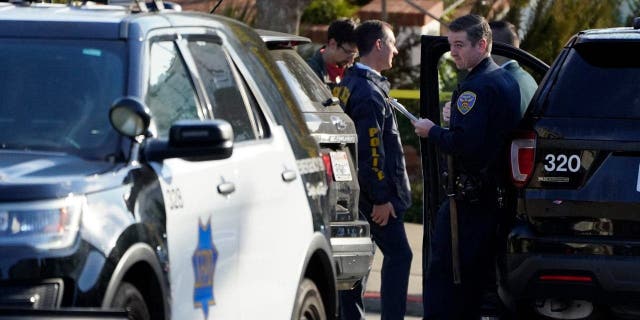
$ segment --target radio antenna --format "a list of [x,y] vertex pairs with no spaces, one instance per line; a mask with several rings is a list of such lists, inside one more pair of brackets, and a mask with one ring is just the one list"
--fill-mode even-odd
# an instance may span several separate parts
[[221,3],[224,0],[218,0],[217,4],[216,4],[210,12],[210,14],[213,14],[218,7]]

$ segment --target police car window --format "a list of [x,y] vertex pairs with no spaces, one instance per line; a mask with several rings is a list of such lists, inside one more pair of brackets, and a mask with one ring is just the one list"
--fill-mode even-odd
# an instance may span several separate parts
[[83,157],[103,160],[113,157],[118,147],[117,134],[110,125],[108,117],[108,108],[113,101],[124,94],[125,82],[125,47],[122,43],[114,41],[76,40],[52,40],[44,39],[1,39],[0,44],[0,78],[5,80],[0,87],[0,148],[12,149],[45,150],[72,153]]
[[197,101],[197,96],[185,65],[178,53],[177,46],[171,41],[162,41],[152,43],[151,48],[149,78],[149,88],[146,98],[146,102],[152,114],[152,123],[158,137],[167,138],[170,126],[176,121],[182,119],[198,119],[202,117],[199,113]]
[[614,118],[640,118],[640,96],[638,88],[640,81],[640,43],[611,43],[593,42],[579,44],[568,55],[563,68],[559,73],[556,83],[549,95],[546,104],[545,114],[549,116]]
[[222,47],[219,43],[200,40],[189,41],[188,46],[195,62],[200,76],[207,91],[207,94],[212,105],[214,118],[222,119],[228,121],[232,126],[234,133],[234,138],[235,142],[255,139],[257,134],[253,125],[254,121],[253,116],[246,103],[246,97],[240,89],[237,78]]

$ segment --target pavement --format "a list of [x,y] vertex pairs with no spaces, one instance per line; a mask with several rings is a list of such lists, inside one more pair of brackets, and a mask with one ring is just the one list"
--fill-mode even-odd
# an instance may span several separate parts
[[[405,223],[405,228],[409,244],[412,250],[413,256],[410,271],[410,275],[407,300],[407,310],[404,320],[419,320],[423,319],[422,297],[422,257],[423,225],[414,223]],[[380,320],[380,298],[381,270],[383,255],[377,247],[366,286],[364,298],[365,316],[365,320]],[[486,311],[481,318],[483,320],[497,320],[498,318],[490,311]]]
[[[410,272],[407,302],[407,311],[405,320],[422,319],[422,251],[423,225],[414,223],[405,223],[405,228],[407,236],[413,255]],[[372,266],[366,286],[364,300],[366,316],[366,320],[376,320],[380,319],[380,289],[381,279],[380,274],[383,256],[379,249],[376,248]]]

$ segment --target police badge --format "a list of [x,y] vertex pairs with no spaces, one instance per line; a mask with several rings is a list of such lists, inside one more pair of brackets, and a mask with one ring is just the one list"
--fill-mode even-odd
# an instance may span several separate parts
[[464,115],[466,115],[473,107],[476,101],[477,95],[473,92],[469,91],[465,91],[459,96],[457,101],[456,104],[459,111]]

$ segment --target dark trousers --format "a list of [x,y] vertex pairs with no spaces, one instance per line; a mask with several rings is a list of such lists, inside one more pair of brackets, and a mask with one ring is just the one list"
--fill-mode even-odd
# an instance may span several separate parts
[[[392,320],[403,319],[406,312],[406,305],[408,285],[412,255],[411,249],[408,242],[401,213],[397,213],[398,218],[390,217],[387,226],[380,226],[370,220],[370,213],[365,214],[370,225],[372,238],[383,254],[383,261],[381,271],[381,320]],[[364,316],[359,313],[358,306],[362,307],[362,288],[357,286],[350,291],[340,292],[341,319],[347,320],[360,319]]]
[[495,272],[495,260],[496,234],[498,210],[493,200],[481,201],[474,203],[462,201],[457,201],[459,238],[459,248],[461,283],[457,285],[453,284],[451,249],[450,208],[448,198],[440,208],[435,219],[435,226],[431,237],[429,263],[426,276],[423,298],[424,314],[424,320],[448,320],[452,319],[469,320],[480,319],[483,294],[488,282],[495,278],[490,276]]

